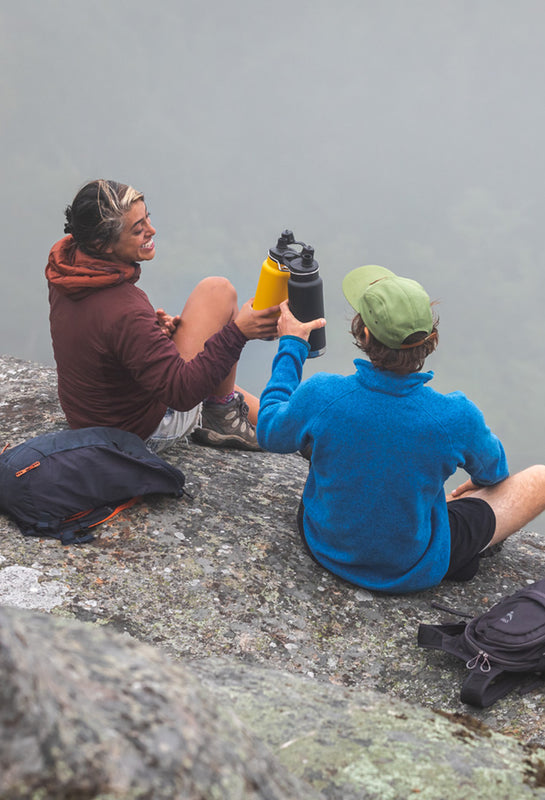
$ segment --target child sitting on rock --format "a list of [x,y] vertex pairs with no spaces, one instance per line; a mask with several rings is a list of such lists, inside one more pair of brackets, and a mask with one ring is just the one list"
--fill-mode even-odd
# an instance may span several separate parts
[[[310,331],[326,324],[324,319],[302,324],[291,315],[287,302],[282,304],[278,332],[281,338],[269,381],[261,397],[257,433],[261,447],[277,452],[311,452],[310,467],[298,513],[299,530],[314,559],[336,575],[368,589],[396,593],[427,589],[445,579],[468,580],[477,574],[481,553],[526,525],[545,509],[545,465],[536,465],[510,477],[502,442],[490,431],[480,410],[461,391],[442,395],[429,386],[434,373],[421,371],[426,358],[437,346],[437,325],[427,293],[420,284],[374,264],[352,270],[343,281],[343,293],[356,312],[351,325],[355,342],[369,360],[355,359],[355,373],[348,376],[320,373],[301,383]],[[446,497],[443,484],[461,466],[470,476],[468,480]]]

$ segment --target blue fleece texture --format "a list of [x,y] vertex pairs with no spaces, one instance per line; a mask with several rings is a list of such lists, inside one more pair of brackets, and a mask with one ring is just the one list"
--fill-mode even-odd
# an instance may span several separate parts
[[433,378],[433,372],[404,375],[379,370],[363,359],[355,359],[356,372],[349,376],[320,373],[300,382],[309,344],[299,338],[282,336],[272,367],[272,376],[262,394],[257,429],[258,442],[264,449],[282,453],[295,452],[312,444],[312,461],[303,494],[305,535],[312,553],[325,568],[349,581],[369,589],[395,593],[421,590],[438,584],[447,572],[450,555],[450,531],[443,483],[460,467],[479,485],[492,485],[508,477],[508,467],[502,443],[489,429],[480,410],[461,391],[443,395],[426,385]]

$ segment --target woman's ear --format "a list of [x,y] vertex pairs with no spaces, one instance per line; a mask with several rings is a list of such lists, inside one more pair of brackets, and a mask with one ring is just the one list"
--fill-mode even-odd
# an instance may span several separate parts
[[366,346],[369,342],[370,336],[369,328],[368,330],[367,326],[364,326],[364,343]]

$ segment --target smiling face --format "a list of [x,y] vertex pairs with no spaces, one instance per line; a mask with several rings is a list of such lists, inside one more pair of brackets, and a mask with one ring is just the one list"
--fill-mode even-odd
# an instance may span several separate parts
[[129,263],[153,260],[155,253],[155,247],[153,237],[156,232],[151,223],[147,209],[143,199],[134,202],[124,214],[122,231],[117,241],[106,248],[105,252],[122,262]]

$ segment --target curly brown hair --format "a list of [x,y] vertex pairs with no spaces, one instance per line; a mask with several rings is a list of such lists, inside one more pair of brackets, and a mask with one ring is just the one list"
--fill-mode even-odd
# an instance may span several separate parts
[[[434,313],[434,322],[432,331],[421,344],[405,349],[392,349],[378,341],[365,325],[365,323],[359,314],[355,314],[351,324],[351,332],[355,340],[355,345],[365,353],[376,368],[390,371],[403,375],[422,370],[426,358],[436,349],[438,342],[438,318]],[[410,345],[418,342],[427,334],[424,332],[417,332],[407,337],[403,344]]]

